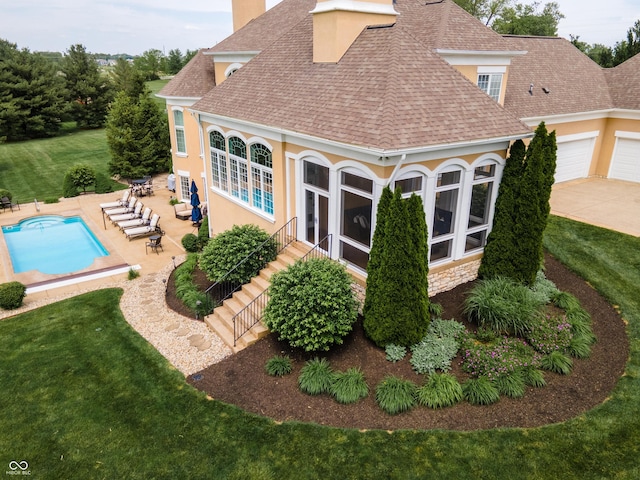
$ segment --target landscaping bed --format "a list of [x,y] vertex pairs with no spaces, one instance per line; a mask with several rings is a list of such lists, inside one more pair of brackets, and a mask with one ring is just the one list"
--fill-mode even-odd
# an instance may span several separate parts
[[[587,284],[552,257],[546,256],[545,261],[546,276],[560,289],[575,295],[592,318],[592,328],[597,338],[588,359],[574,359],[572,373],[566,376],[544,371],[547,386],[540,388],[527,387],[524,398],[514,399],[502,396],[497,403],[487,406],[477,406],[464,402],[439,411],[419,406],[408,412],[392,416],[384,413],[376,403],[374,396],[375,388],[386,375],[394,375],[422,385],[426,377],[415,373],[409,362],[409,355],[397,364],[386,361],[384,351],[365,338],[360,320],[342,345],[323,355],[335,370],[343,371],[356,366],[363,371],[370,390],[366,398],[354,404],[341,405],[328,395],[310,396],[299,391],[297,379],[304,362],[316,355],[292,350],[272,334],[256,344],[188,378],[189,383],[219,400],[236,405],[242,409],[280,421],[301,421],[346,428],[373,429],[439,429],[470,430],[503,427],[532,427],[563,421],[581,414],[606,400],[624,369],[629,349],[624,323],[613,307]],[[473,286],[472,282],[436,296],[431,300],[443,306],[442,318],[461,321],[472,330],[474,326],[466,322],[461,312],[465,295]],[[270,377],[265,370],[267,360],[281,354],[289,355],[293,361],[293,373],[283,377]],[[189,316],[194,316],[174,298],[175,289],[170,278],[168,283],[167,302],[171,308]],[[460,357],[452,362],[452,373],[463,383],[468,377],[460,367]],[[203,286],[211,283],[196,269],[195,282]]]

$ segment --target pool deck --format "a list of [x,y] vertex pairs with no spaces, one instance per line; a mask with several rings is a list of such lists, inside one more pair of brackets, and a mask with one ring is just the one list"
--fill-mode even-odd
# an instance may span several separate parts
[[74,198],[64,198],[54,204],[35,203],[21,204],[19,210],[0,212],[0,226],[13,225],[26,218],[41,215],[81,216],[92,231],[109,252],[110,256],[99,258],[88,268],[69,275],[46,275],[36,271],[15,274],[10,263],[4,235],[0,235],[0,283],[17,280],[28,286],[28,297],[34,299],[44,296],[58,297],[62,294],[72,293],[82,290],[91,290],[112,284],[115,281],[126,279],[130,268],[137,270],[143,276],[156,273],[173,263],[172,257],[182,257],[185,253],[181,243],[182,237],[188,233],[197,233],[197,228],[188,220],[182,220],[175,218],[173,206],[168,203],[175,194],[167,189],[166,174],[154,178],[154,195],[141,197],[144,206],[152,208],[153,212],[160,215],[159,225],[165,233],[162,239],[162,247],[157,254],[145,248],[148,237],[141,237],[130,240],[114,225],[108,219],[103,217],[99,204],[117,200],[122,197],[122,191],[99,195],[93,194],[80,195]]

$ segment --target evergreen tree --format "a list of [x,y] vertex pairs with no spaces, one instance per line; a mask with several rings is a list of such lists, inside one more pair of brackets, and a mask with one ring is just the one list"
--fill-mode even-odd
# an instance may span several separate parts
[[169,131],[166,117],[147,91],[136,99],[132,99],[125,91],[120,91],[117,95],[109,113],[106,129],[107,140],[111,153],[111,160],[109,164],[109,171],[111,175],[117,175],[123,178],[137,178],[165,170],[170,156],[170,148]]
[[115,92],[124,91],[130,97],[135,100],[142,94],[146,92],[146,85],[142,74],[129,62],[122,58],[118,58],[114,67],[110,74],[110,76]]
[[502,176],[494,211],[493,227],[488,237],[478,274],[481,279],[494,278],[498,276],[505,276],[511,278],[516,278],[517,264],[517,244],[514,230],[516,222],[516,202],[519,196],[520,182],[523,173],[526,148],[522,140],[517,140],[511,147]]
[[[374,313],[378,307],[377,302],[379,299],[378,293],[380,280],[380,267],[385,249],[385,235],[386,223],[389,213],[389,208],[393,194],[387,185],[383,190],[377,206],[376,221],[376,227],[374,231],[367,269],[366,295],[363,310],[363,325],[365,330],[370,337],[375,335],[377,317]],[[372,335],[368,334],[371,329]]]
[[71,46],[63,60],[62,67],[72,108],[72,115],[80,127],[97,128],[104,126],[107,110],[113,96],[109,80],[106,76],[102,76],[99,71],[98,66],[93,57],[87,53],[83,45],[78,44]]
[[183,66],[183,59],[181,51],[178,49],[173,49],[169,51],[167,59],[166,58],[167,72],[168,74],[173,75],[177,74]]
[[409,288],[408,294],[414,298],[410,300],[410,304],[414,306],[417,331],[416,335],[420,340],[426,335],[430,320],[429,307],[428,280],[429,264],[428,230],[423,202],[420,196],[412,194],[407,203],[408,224],[411,247],[408,253],[407,264],[414,272],[412,279],[413,286]]
[[56,73],[55,66],[41,55],[30,52],[26,49],[18,50],[16,45],[0,39],[0,141],[12,141],[54,136],[59,132],[62,117],[67,109],[64,82]]
[[[417,284],[426,285],[426,278],[420,278],[416,268],[414,247],[425,239],[426,234],[413,234],[409,225],[409,215],[408,202],[402,199],[400,188],[395,190],[388,208],[388,214],[384,222],[383,244],[379,259],[379,265],[373,265],[377,269],[374,292],[366,292],[369,298],[368,311],[365,317],[365,330],[370,339],[379,346],[383,347],[390,344],[409,346],[419,342],[428,329],[428,316],[423,309],[424,303],[420,294],[416,295],[415,290],[423,291]],[[428,299],[425,307],[428,309]]]

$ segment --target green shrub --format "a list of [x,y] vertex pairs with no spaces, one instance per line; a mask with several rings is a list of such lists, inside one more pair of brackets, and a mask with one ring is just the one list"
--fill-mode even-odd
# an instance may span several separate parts
[[391,415],[393,415],[411,410],[416,405],[416,393],[417,387],[413,382],[392,376],[386,376],[381,383],[377,384],[375,396],[376,401],[382,410]]
[[328,361],[324,358],[320,359],[317,357],[306,362],[302,368],[298,380],[298,384],[301,391],[310,395],[317,395],[330,392],[334,377],[333,371]]
[[394,363],[401,360],[405,357],[407,351],[406,347],[400,345],[390,344],[385,347],[386,360]]
[[588,342],[590,346],[596,342],[596,338],[592,330],[590,322],[587,322],[583,320],[574,320],[569,322],[571,325],[571,331],[574,338],[581,338]]
[[451,361],[456,356],[459,346],[455,339],[450,337],[441,338],[431,334],[427,334],[421,342],[411,347],[412,356],[410,362],[414,370],[420,374],[433,374],[436,370],[445,371],[451,370]]
[[344,338],[352,329],[357,317],[357,304],[351,285],[351,279],[344,266],[330,259],[320,258],[306,261],[299,261],[283,270],[272,275],[269,291],[270,298],[263,314],[263,321],[270,330],[278,334],[279,339],[287,341],[291,346],[301,348],[308,352],[327,351],[334,345],[342,343]]
[[470,403],[474,405],[488,405],[497,402],[499,399],[499,392],[495,385],[487,377],[481,376],[481,377],[469,379],[462,386],[464,398]]
[[173,206],[177,204],[182,203],[181,200],[178,199],[172,196],[169,201],[169,205]]
[[485,325],[499,334],[511,334],[520,335],[528,329],[540,309],[541,305],[532,290],[507,278],[499,277],[493,279],[481,280],[465,300],[464,312],[470,320],[477,322],[481,326]]
[[529,328],[524,334],[524,336],[532,347],[541,353],[546,354],[556,350],[564,352],[568,348],[573,337],[571,325],[567,321],[565,316],[552,315],[548,314],[544,316],[540,315],[532,323]]
[[578,308],[581,308],[579,301],[576,297],[567,292],[559,291],[555,294],[551,296],[551,302],[557,307],[567,311]]
[[201,224],[198,230],[198,247],[201,251],[210,239],[209,234],[209,225],[208,227],[209,220],[209,216],[204,216]]
[[[252,277],[256,276],[265,265],[276,258],[278,246],[276,241],[264,230],[255,225],[248,224],[240,226],[236,225],[231,229],[221,233],[210,240],[204,248],[200,257],[200,267],[211,281],[220,281],[224,276],[227,281],[241,284],[248,283]],[[225,277],[234,267],[238,267],[229,276]]]
[[0,189],[0,198],[6,197],[10,199],[8,200],[12,200],[13,197],[11,192],[8,190],[4,189]]
[[479,342],[488,343],[494,342],[498,339],[498,335],[492,330],[486,326],[484,325],[478,327],[474,335],[474,336]]
[[113,185],[109,178],[105,174],[100,172],[96,174],[95,179],[95,193],[98,194],[109,193],[113,191]]
[[283,376],[291,373],[292,369],[292,363],[291,359],[287,356],[274,356],[267,361],[265,368],[268,374],[272,376]]
[[535,281],[531,288],[536,297],[541,304],[545,304],[549,303],[552,299],[559,291],[555,284],[551,281],[546,278],[543,271],[539,270],[537,273]]
[[546,385],[543,372],[538,369],[534,367],[529,366],[522,369],[521,371],[523,379],[526,385],[538,388]]
[[589,357],[591,352],[590,346],[592,342],[590,337],[580,335],[578,336],[573,336],[567,350],[570,355],[575,358],[584,359]]
[[567,375],[571,372],[573,364],[571,358],[564,354],[558,351],[554,351],[547,355],[542,358],[541,363],[541,367],[545,370],[565,375]]
[[193,281],[193,273],[197,264],[198,256],[193,253],[188,255],[187,259],[182,264],[178,266],[174,272],[174,279],[176,290],[176,295],[183,303],[186,306],[198,316],[201,317],[207,314],[213,310],[212,302],[209,296],[199,290]]
[[17,309],[22,306],[23,301],[26,294],[26,286],[21,283],[16,281],[0,284],[0,308],[7,310]]
[[72,178],[68,172],[64,177],[63,184],[63,197],[68,198],[75,197],[79,195],[78,189],[74,183]]
[[463,394],[462,387],[454,375],[446,373],[435,373],[430,376],[423,386],[418,388],[417,393],[417,400],[419,404],[435,409],[451,406],[459,402],[463,399]]
[[96,175],[95,171],[91,166],[84,164],[75,165],[68,170],[67,175],[69,175],[71,181],[77,189],[82,189],[83,192],[86,192],[87,187],[94,185],[96,181]]
[[454,320],[445,320],[437,318],[431,322],[428,330],[428,334],[432,334],[441,338],[452,338],[456,339],[460,338],[465,331],[465,328],[463,324]]
[[443,307],[441,304],[437,303],[429,303],[428,310],[430,314],[431,318],[440,318],[442,315],[443,311]]
[[136,270],[132,268],[131,267],[128,271],[128,280],[132,280],[138,278],[140,275],[140,273]]
[[340,404],[349,404],[354,403],[368,395],[369,389],[364,377],[363,372],[358,368],[350,368],[344,372],[336,372],[333,377],[333,381],[330,388],[330,392]]
[[187,233],[182,237],[181,242],[183,246],[187,252],[194,253],[199,250],[198,238],[195,234],[191,233]]
[[499,393],[507,396],[511,398],[520,398],[524,396],[526,384],[523,376],[520,370],[516,370],[507,375],[499,376],[495,381],[495,385],[499,392]]

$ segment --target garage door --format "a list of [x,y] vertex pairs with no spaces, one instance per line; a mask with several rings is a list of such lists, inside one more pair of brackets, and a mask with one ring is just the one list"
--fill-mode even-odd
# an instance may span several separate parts
[[555,179],[556,183],[580,178],[584,178],[588,176],[590,163],[593,154],[594,142],[594,138],[566,141],[562,141],[559,136],[557,146],[557,161]]
[[616,146],[609,176],[611,178],[635,182],[640,182],[640,140],[632,139],[618,138]]

